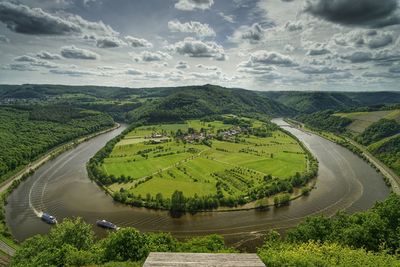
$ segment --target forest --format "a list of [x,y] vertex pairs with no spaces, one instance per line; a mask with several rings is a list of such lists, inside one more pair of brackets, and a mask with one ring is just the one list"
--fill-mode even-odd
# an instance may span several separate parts
[[0,107],[0,149],[2,152],[0,155],[0,182],[7,178],[9,174],[28,164],[40,156],[56,146],[74,139],[112,126],[114,123],[113,119],[108,115],[100,112],[81,109],[67,106],[39,105],[35,106],[4,106]]

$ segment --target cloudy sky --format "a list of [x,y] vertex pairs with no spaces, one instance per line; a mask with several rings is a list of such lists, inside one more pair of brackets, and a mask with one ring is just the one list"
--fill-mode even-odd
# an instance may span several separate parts
[[40,83],[110,85],[117,86],[142,87],[187,85],[207,83],[258,90],[400,90],[400,0],[143,0],[0,0],[0,84]]

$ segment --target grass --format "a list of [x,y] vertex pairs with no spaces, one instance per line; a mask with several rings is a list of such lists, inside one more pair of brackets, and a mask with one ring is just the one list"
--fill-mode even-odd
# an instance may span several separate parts
[[[213,195],[217,193],[216,184],[219,179],[224,185],[223,190],[224,194],[235,196],[242,195],[253,187],[265,182],[262,177],[271,175],[277,179],[285,179],[307,170],[307,161],[304,152],[295,139],[278,130],[271,132],[273,136],[262,138],[251,135],[239,134],[237,142],[227,140],[219,141],[213,138],[211,147],[197,143],[185,143],[180,140],[175,140],[170,133],[179,129],[183,131],[193,127],[197,132],[202,128],[207,129],[209,134],[217,134],[218,130],[230,130],[234,125],[225,124],[221,121],[205,122],[198,120],[191,120],[183,124],[168,124],[144,126],[133,130],[115,146],[109,157],[105,159],[102,168],[105,173],[119,177],[123,175],[132,177],[133,181],[125,183],[114,183],[108,187],[113,191],[117,191],[123,188],[137,195],[144,197],[148,194],[154,196],[158,193],[162,193],[164,197],[170,197],[175,190],[183,191],[185,196],[204,195]],[[165,137],[161,138],[151,138],[152,134],[164,132]],[[253,127],[262,127],[263,123],[259,121],[253,121]],[[152,144],[148,141],[156,141],[164,138],[164,142]],[[145,182],[137,183],[147,177],[152,177]]]
[[347,127],[350,131],[357,134],[361,133],[369,126],[373,123],[378,121],[383,118],[388,119],[393,119],[399,122],[400,122],[400,110],[398,109],[396,110],[380,111],[364,112],[342,113],[337,113],[334,115],[338,116],[345,117],[353,120],[353,122],[348,126]]

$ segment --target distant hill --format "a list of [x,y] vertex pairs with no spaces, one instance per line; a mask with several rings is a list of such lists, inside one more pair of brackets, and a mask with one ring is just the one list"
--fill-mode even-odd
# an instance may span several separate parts
[[400,92],[293,92],[284,91],[278,92],[263,92],[232,88],[228,88],[212,85],[174,87],[140,88],[89,86],[41,85],[24,84],[26,85],[0,85],[0,104],[19,103],[46,103],[68,105],[105,112],[112,116],[117,120],[130,122],[139,119],[144,119],[152,121],[165,121],[181,119],[196,118],[203,116],[227,113],[243,115],[255,113],[270,116],[292,116],[302,114],[307,114],[325,110],[342,111],[359,111],[360,108],[373,106],[377,108],[383,105],[400,104]]
[[400,104],[400,92],[318,92],[280,91],[278,92],[262,92],[261,94],[277,101],[302,113],[311,113],[324,110],[348,110],[352,108],[356,108],[370,106],[377,106],[395,104]]
[[221,114],[239,114],[243,115],[250,114],[262,114],[270,116],[284,116],[293,115],[295,111],[288,107],[265,96],[261,96],[255,92],[242,89],[230,89],[218,86],[210,85],[193,86],[170,88],[154,90],[155,94],[149,94],[149,96],[160,96],[161,93],[166,96],[155,100],[149,100],[140,107],[129,113],[129,117],[132,121],[144,119],[150,122],[171,121]]
[[256,92],[242,89],[232,89],[211,85],[176,87],[142,88],[131,88],[88,86],[39,85],[38,85],[0,85],[0,103],[6,104],[13,103],[23,104],[28,103],[58,104],[67,105],[106,112],[118,120],[130,122],[138,120],[145,120],[153,122],[170,121],[228,113],[242,115],[252,115],[256,114],[270,116],[286,116],[295,114],[295,110]]

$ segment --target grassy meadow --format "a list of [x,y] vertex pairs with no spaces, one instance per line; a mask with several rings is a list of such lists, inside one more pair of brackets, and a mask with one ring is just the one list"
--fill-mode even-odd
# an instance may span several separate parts
[[[206,131],[208,135],[216,136],[219,131],[227,131],[236,126],[231,124],[225,124],[221,121],[205,122],[198,120],[190,120],[183,124],[166,124],[143,126],[133,130],[117,143],[110,155],[106,158],[101,166],[103,173],[117,177],[125,176],[129,178],[127,182],[114,183],[107,186],[114,192],[123,189],[136,195],[145,196],[149,194],[153,197],[159,193],[166,197],[170,197],[175,190],[183,191],[186,197],[213,195],[217,194],[217,181],[221,184],[224,195],[237,197],[244,194],[253,188],[265,182],[264,178],[268,175],[272,175],[272,182],[282,179],[286,179],[296,174],[305,172],[307,168],[307,161],[305,153],[297,141],[279,130],[272,131],[268,137],[258,137],[254,135],[242,132],[227,140],[219,140],[212,138],[210,144],[204,144],[200,142],[188,142],[174,137],[178,130],[185,132],[192,128],[197,132]],[[263,122],[251,120],[251,128],[263,127]],[[162,134],[162,137],[152,138],[156,134]]]

